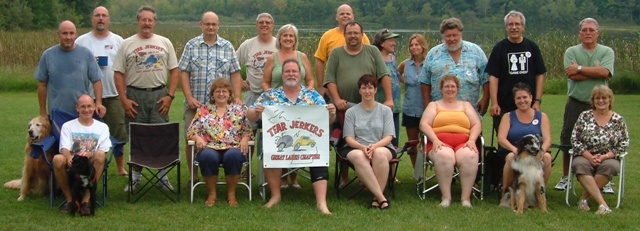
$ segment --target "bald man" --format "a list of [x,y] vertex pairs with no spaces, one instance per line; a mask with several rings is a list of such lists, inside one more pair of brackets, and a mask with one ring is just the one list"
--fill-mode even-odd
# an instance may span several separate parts
[[[131,122],[146,123],[164,123],[169,122],[169,112],[179,80],[178,62],[173,45],[169,39],[153,32],[156,24],[156,13],[154,7],[144,6],[138,9],[137,16],[138,32],[123,41],[116,55],[113,66],[116,88],[125,113],[125,127]],[[140,167],[136,166],[131,174],[134,181],[126,186],[125,191],[129,191],[138,187],[141,178]],[[157,185],[165,189],[174,190],[163,170],[158,174],[162,176],[162,182]]]
[[[242,104],[241,95],[242,79],[240,73],[240,66],[238,60],[236,59],[234,46],[227,40],[219,36],[217,32],[220,26],[220,22],[218,17],[214,12],[208,11],[202,15],[199,25],[202,31],[202,34],[188,41],[185,45],[178,67],[181,71],[180,75],[182,90],[185,96],[183,118],[186,131],[194,117],[197,109],[202,106],[207,104],[210,98],[209,93],[209,89],[213,80],[220,78],[224,78],[230,81],[232,85],[235,103]],[[191,169],[191,165],[187,164],[194,177],[194,182],[198,180],[197,169]],[[187,163],[191,163],[191,157],[188,145],[185,153],[187,158]],[[191,186],[187,183],[187,187]]]
[[[109,30],[110,22],[110,17],[108,9],[102,6],[95,8],[91,16],[92,30],[80,36],[76,40],[76,44],[88,48],[93,54],[99,62],[100,69],[103,75],[102,82],[102,103],[108,110],[103,119],[108,126],[111,134],[118,140],[124,142],[128,142],[128,135],[125,127],[124,114],[124,110],[121,102],[118,97],[118,93],[115,86],[114,79],[113,65],[117,51],[123,41],[122,37],[114,33]],[[115,159],[119,175],[127,175],[124,165],[124,156],[120,153],[116,153]],[[103,59],[101,63],[99,59]]]
[[106,110],[102,103],[102,74],[96,61],[91,51],[84,47],[80,46],[76,46],[75,41],[77,37],[77,33],[75,25],[70,21],[64,21],[59,24],[58,29],[56,33],[59,39],[59,44],[53,46],[44,51],[37,66],[34,76],[38,81],[38,92],[39,112],[41,116],[47,116],[52,109],[57,108],[64,110],[70,113],[76,113],[75,104],[77,98],[83,94],[89,94],[93,85],[93,93],[96,98],[96,113],[101,117],[105,116]]
[[[355,20],[355,15],[350,5],[344,4],[338,7],[335,18],[338,23],[338,26],[325,32],[319,41],[317,49],[314,55],[315,59],[316,82],[318,83],[318,92],[323,96],[328,91],[324,86],[319,86],[324,83],[325,67],[327,61],[330,53],[334,48],[342,46],[346,44],[344,34],[345,28],[348,22]],[[366,34],[363,34],[362,43],[365,44],[371,44]]]

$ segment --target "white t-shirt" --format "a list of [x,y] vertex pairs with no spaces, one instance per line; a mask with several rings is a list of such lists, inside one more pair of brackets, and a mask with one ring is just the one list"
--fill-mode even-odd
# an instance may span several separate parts
[[77,118],[75,119],[64,123],[61,129],[59,150],[60,152],[65,148],[69,150],[73,156],[83,152],[93,152],[97,150],[108,152],[112,145],[109,137],[110,137],[108,126],[100,121],[94,119],[93,123],[89,126],[85,126],[80,123]]
[[167,81],[168,71],[178,67],[178,62],[174,48],[170,40],[165,37],[154,34],[149,39],[144,39],[135,34],[124,40],[117,53],[113,66],[113,70],[120,72],[125,74],[125,82],[126,86],[131,86],[139,88],[154,88],[163,85],[167,85]]
[[[102,97],[107,98],[119,96],[115,86],[114,77],[113,66],[117,51],[123,41],[122,37],[114,33],[110,32],[108,36],[104,38],[96,38],[91,32],[91,31],[78,37],[75,42],[77,44],[86,47],[93,53],[96,58],[100,56],[108,56],[108,61],[107,66],[101,66],[100,68],[103,74],[102,83],[103,90]],[[91,86],[90,92],[93,98],[93,86]]]
[[246,66],[246,78],[249,82],[251,92],[262,93],[262,84],[263,72],[267,58],[273,55],[277,50],[275,45],[276,39],[274,36],[269,44],[264,44],[260,42],[257,36],[246,40],[237,48],[236,55],[239,63]]

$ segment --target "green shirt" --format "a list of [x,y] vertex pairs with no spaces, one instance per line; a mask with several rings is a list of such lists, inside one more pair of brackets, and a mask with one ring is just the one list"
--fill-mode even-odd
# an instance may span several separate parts
[[[583,48],[581,44],[580,44],[567,48],[564,58],[564,66],[565,68],[571,65],[571,61],[575,60],[578,65],[591,67],[598,66],[602,66],[608,69],[612,77],[614,74],[614,61],[615,57],[614,52],[611,48],[600,44],[597,44],[596,48],[592,51],[588,51]],[[583,102],[590,103],[591,91],[595,86],[604,84],[608,86],[609,79],[604,78],[590,78],[590,79],[579,81],[568,79],[568,90],[567,94],[571,97]]]

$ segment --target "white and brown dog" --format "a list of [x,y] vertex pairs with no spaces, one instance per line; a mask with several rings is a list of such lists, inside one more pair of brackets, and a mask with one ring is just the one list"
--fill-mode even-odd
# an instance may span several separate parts
[[511,164],[512,169],[516,171],[516,177],[509,189],[511,195],[510,200],[510,205],[518,214],[522,214],[526,205],[531,206],[537,205],[543,212],[547,212],[544,178],[543,175],[543,164],[542,160],[544,155],[544,151],[541,146],[541,137],[537,135],[530,135],[525,136],[518,141],[517,146],[517,152],[515,157]]
[[[24,165],[21,179],[12,180],[4,184],[4,188],[9,188],[20,189],[20,193],[17,201],[23,201],[27,193],[34,194],[44,194],[48,192],[49,188],[50,169],[44,158],[42,155],[37,159],[30,157],[31,148],[31,144],[39,142],[51,133],[51,126],[49,121],[46,117],[38,116],[30,121],[28,125],[28,135],[25,150]],[[47,151],[46,156],[51,160],[53,156],[52,151]]]

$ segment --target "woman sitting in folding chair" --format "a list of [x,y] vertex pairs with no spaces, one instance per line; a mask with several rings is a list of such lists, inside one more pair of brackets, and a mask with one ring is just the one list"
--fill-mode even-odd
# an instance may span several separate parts
[[346,111],[344,124],[343,135],[347,144],[340,154],[344,158],[348,159],[354,166],[357,175],[360,180],[374,196],[374,198],[370,206],[374,208],[386,209],[390,208],[390,203],[383,194],[389,175],[390,167],[389,162],[396,154],[391,142],[395,134],[392,112],[390,108],[382,104],[375,101],[378,79],[372,75],[364,75],[357,82],[362,101],[357,105],[350,108]]
[[606,214],[612,211],[607,204],[599,190],[615,175],[620,171],[620,163],[617,158],[621,153],[626,152],[629,144],[629,139],[627,126],[623,117],[612,110],[613,98],[613,93],[611,89],[604,85],[598,85],[592,90],[591,99],[592,109],[582,112],[577,121],[573,130],[571,140],[574,155],[571,169],[577,175],[577,179],[585,190],[578,203],[579,209],[586,211],[590,210],[587,201],[591,195],[599,205],[596,214]]
[[210,98],[209,103],[198,108],[197,112],[188,129],[187,134],[188,139],[195,141],[198,152],[197,159],[202,174],[208,189],[208,197],[204,204],[210,207],[214,206],[217,199],[216,189],[216,185],[218,178],[218,167],[222,163],[225,173],[225,179],[228,187],[227,198],[229,206],[238,206],[235,194],[236,186],[238,182],[243,162],[247,161],[245,156],[249,150],[248,142],[252,139],[252,132],[248,125],[249,123],[245,115],[247,109],[244,105],[230,104],[234,98],[232,92],[231,84],[224,78],[219,78],[212,83],[209,96]]
[[451,185],[455,167],[458,167],[462,190],[461,196],[462,206],[472,208],[470,199],[478,168],[479,152],[476,145],[476,141],[481,131],[481,123],[478,115],[471,103],[457,99],[460,82],[456,75],[447,74],[441,78],[439,85],[443,95],[441,100],[430,102],[424,112],[420,124],[420,129],[428,138],[427,151],[427,157],[433,162],[437,179],[442,196],[440,207],[449,207],[451,199]]
[[502,199],[499,206],[509,207],[509,196],[507,192],[509,185],[510,187],[515,176],[515,171],[511,168],[511,163],[515,158],[517,151],[516,143],[524,136],[530,134],[540,135],[542,138],[542,150],[546,150],[543,159],[543,171],[545,186],[548,181],[551,173],[551,155],[548,151],[551,145],[551,130],[548,116],[544,112],[538,111],[532,108],[533,100],[529,84],[523,83],[517,83],[512,89],[517,109],[507,113],[502,117],[498,131],[498,140],[499,148],[497,152],[499,156],[505,158],[505,163],[503,167]]

